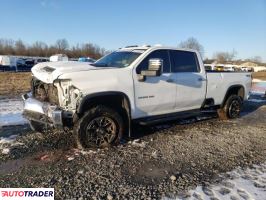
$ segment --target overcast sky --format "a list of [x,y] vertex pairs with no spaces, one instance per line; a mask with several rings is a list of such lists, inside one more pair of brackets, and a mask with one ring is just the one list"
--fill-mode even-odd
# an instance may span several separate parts
[[204,46],[205,52],[205,57],[212,57],[215,52],[220,51],[231,51],[234,49],[238,52],[237,58],[250,58],[256,56],[261,56],[266,62],[266,0],[131,0],[105,0],[78,0],[74,1],[66,0],[0,0],[1,4],[0,38],[17,39],[21,39],[29,44],[35,41],[43,41],[49,44],[53,43],[60,38],[66,38],[70,44],[89,42],[95,43],[109,50],[113,50],[124,46],[136,44],[161,44],[169,46],[177,46],[178,43],[192,36],[196,38]]

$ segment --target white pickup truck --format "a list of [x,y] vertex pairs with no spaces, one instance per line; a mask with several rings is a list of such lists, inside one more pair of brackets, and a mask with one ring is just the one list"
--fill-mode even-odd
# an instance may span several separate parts
[[33,129],[41,131],[46,127],[62,128],[67,127],[73,128],[78,145],[82,147],[99,147],[118,143],[122,136],[132,136],[131,127],[132,122],[144,124],[150,124],[198,114],[207,111],[218,111],[219,118],[226,119],[238,117],[243,103],[248,97],[251,85],[251,74],[244,72],[214,72],[206,73],[198,51],[155,46],[146,46],[142,47],[136,46],[130,46],[116,51],[100,59],[92,64],[77,62],[53,62],[39,63],[32,68],[33,77],[32,82],[32,91],[28,94],[23,95],[24,103],[24,115],[28,118]]

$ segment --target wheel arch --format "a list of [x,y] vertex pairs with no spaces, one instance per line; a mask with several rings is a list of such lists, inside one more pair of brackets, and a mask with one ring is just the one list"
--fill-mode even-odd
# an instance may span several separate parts
[[123,92],[115,91],[108,91],[106,92],[100,92],[84,96],[78,106],[76,111],[78,118],[82,117],[83,115],[86,111],[94,106],[99,105],[104,105],[112,108],[118,111],[122,116],[122,118],[126,118],[125,122],[126,126],[126,129],[130,138],[131,134],[131,105],[129,97],[124,93]]
[[221,106],[222,107],[223,107],[225,103],[229,96],[233,95],[231,94],[239,95],[237,96],[241,97],[242,100],[244,100],[245,94],[245,88],[244,86],[240,84],[235,84],[237,85],[232,85],[228,88],[222,103]]

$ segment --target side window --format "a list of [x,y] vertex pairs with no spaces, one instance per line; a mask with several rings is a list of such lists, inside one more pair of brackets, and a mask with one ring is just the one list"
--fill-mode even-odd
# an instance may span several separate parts
[[146,70],[148,69],[149,59],[155,58],[159,58],[163,60],[163,73],[170,73],[170,64],[169,59],[168,50],[156,50],[152,52],[142,61],[141,62],[136,69],[136,73],[139,74],[140,74],[142,70]]
[[192,52],[175,50],[171,50],[170,52],[171,62],[172,72],[199,72],[200,70],[198,62],[196,53]]

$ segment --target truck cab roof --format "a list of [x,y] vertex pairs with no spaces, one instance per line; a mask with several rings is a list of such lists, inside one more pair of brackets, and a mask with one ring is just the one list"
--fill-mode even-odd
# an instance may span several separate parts
[[147,50],[153,51],[152,50],[164,49],[177,50],[188,51],[197,52],[196,50],[192,49],[188,49],[173,47],[168,46],[156,45],[152,46],[148,45],[139,46],[133,45],[135,46],[129,46],[122,48],[121,48],[117,51],[143,51],[143,52]]

